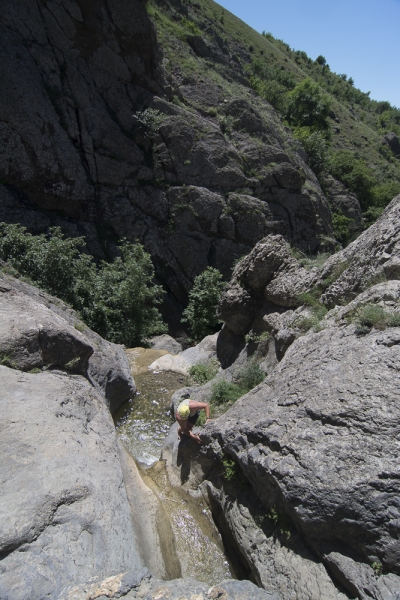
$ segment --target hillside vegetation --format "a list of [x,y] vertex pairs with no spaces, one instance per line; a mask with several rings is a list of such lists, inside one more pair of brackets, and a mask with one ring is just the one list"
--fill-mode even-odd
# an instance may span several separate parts
[[[248,87],[248,96],[257,108],[263,110],[256,97],[266,99],[279,113],[285,126],[290,127],[307,152],[309,164],[317,175],[322,187],[329,197],[329,175],[343,183],[359,200],[364,218],[364,226],[370,225],[381,213],[390,200],[400,192],[400,162],[396,147],[383,137],[387,134],[400,135],[400,110],[386,102],[378,102],[354,86],[354,81],[350,75],[332,73],[325,57],[321,55],[314,62],[305,52],[292,50],[289,45],[266,32],[259,34],[228,11],[211,0],[201,2],[172,2],[149,0],[147,10],[156,26],[159,41],[164,53],[164,66],[172,81],[185,86],[195,80],[217,84],[228,100],[243,95],[243,86]],[[190,105],[219,122],[224,133],[235,126],[211,98],[189,99],[176,89],[172,89],[175,102]],[[334,218],[335,235],[341,243],[347,243],[351,237],[348,231],[351,220],[339,211]]]

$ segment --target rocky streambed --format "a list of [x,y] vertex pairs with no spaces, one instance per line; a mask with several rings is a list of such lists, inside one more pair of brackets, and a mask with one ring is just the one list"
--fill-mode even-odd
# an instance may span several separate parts
[[140,348],[126,350],[137,387],[137,394],[134,399],[124,404],[115,416],[118,437],[138,464],[140,477],[162,507],[162,518],[158,519],[157,530],[162,548],[169,546],[169,553],[164,557],[167,573],[186,578],[192,577],[204,582],[214,584],[235,575],[226,557],[221,537],[215,525],[209,508],[200,494],[193,496],[186,489],[171,485],[164,460],[159,460],[162,446],[174,420],[170,410],[172,393],[186,385],[187,377],[180,373],[155,369],[148,369],[149,365],[167,353],[166,351]]

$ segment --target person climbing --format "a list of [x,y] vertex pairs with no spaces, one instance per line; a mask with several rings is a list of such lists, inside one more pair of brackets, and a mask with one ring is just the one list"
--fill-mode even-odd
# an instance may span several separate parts
[[184,435],[195,440],[197,443],[202,444],[200,436],[192,432],[193,427],[197,421],[201,410],[205,410],[206,416],[206,423],[210,421],[210,408],[208,403],[194,401],[189,398],[185,398],[179,405],[176,411],[176,419],[179,425],[178,434],[179,439],[182,439],[182,435]]

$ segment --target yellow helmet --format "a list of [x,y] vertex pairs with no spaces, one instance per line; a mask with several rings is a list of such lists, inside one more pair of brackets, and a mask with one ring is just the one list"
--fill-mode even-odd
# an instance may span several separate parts
[[190,413],[190,409],[188,405],[189,404],[184,404],[178,408],[178,413],[182,420],[186,420],[189,417]]

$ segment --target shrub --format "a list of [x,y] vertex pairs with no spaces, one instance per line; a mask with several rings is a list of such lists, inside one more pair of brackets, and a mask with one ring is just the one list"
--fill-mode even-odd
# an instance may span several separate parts
[[384,183],[374,186],[371,191],[374,206],[376,206],[385,208],[390,201],[400,193],[400,181],[389,181]]
[[265,374],[258,364],[254,360],[250,360],[246,365],[239,370],[235,377],[233,382],[229,382],[224,379],[220,379],[212,385],[211,403],[218,405],[232,403],[252,389],[264,380]]
[[165,332],[166,328],[157,309],[163,293],[162,288],[154,284],[154,271],[150,256],[140,244],[132,244],[124,240],[119,244],[120,255],[111,263],[103,261],[98,269],[92,257],[81,252],[85,242],[83,237],[65,239],[60,228],[51,228],[48,236],[43,234],[34,236],[26,232],[26,228],[19,225],[10,225],[0,223],[0,257],[21,273],[30,277],[39,287],[69,303],[79,312],[84,322],[101,335],[111,341],[129,346],[136,345],[144,338],[160,333]]
[[222,279],[222,274],[216,269],[212,267],[208,267],[200,275],[195,278],[193,287],[189,294],[189,302],[187,307],[184,311],[182,321],[188,323],[192,339],[196,342],[200,341],[204,337],[218,330],[221,323],[216,315],[216,310],[219,299],[225,285]]
[[357,309],[355,315],[349,317],[350,319],[355,321],[358,333],[366,333],[372,327],[376,329],[383,330],[387,327],[396,327],[400,326],[400,313],[387,310],[383,307],[376,304],[369,303],[362,306]]
[[245,393],[237,384],[229,382],[224,379],[220,379],[212,385],[212,392],[210,400],[212,404],[220,405],[234,402]]
[[194,382],[200,384],[198,385],[203,385],[214,378],[218,371],[219,367],[217,361],[211,361],[208,363],[203,363],[192,365],[189,369],[188,373]]
[[264,81],[261,79],[254,76],[250,78],[250,84],[256,92],[258,94],[266,100],[277,110],[283,114],[285,113],[287,102],[286,95],[287,97],[287,89],[283,85],[278,82],[273,80],[269,81]]
[[116,257],[112,263],[102,262],[100,268],[93,273],[90,290],[85,280],[79,279],[77,289],[79,299],[84,298],[80,310],[84,320],[96,331],[105,338],[114,342],[130,346],[138,344],[143,339],[166,331],[166,327],[157,308],[162,299],[163,291],[161,287],[154,284],[154,269],[149,255],[140,244],[132,244],[124,240],[119,245],[121,256]]
[[319,131],[314,131],[309,127],[297,127],[294,132],[295,137],[301,142],[308,156],[308,163],[312,170],[318,175],[326,169],[330,156],[330,145],[324,134]]
[[371,173],[365,162],[360,159],[356,159],[354,155],[349,151],[340,151],[333,154],[330,161],[329,168],[332,175],[341,181],[347,186],[349,190],[356,194],[362,208],[366,209],[371,202],[372,198],[372,188],[376,183],[375,178]]
[[250,360],[246,365],[239,370],[235,378],[235,382],[239,385],[239,387],[246,390],[246,392],[252,389],[262,382],[265,378],[265,374],[259,365],[254,360]]
[[350,239],[351,233],[350,227],[354,222],[354,220],[347,217],[340,212],[338,213],[332,213],[332,220],[335,238],[344,246],[348,244]]
[[137,122],[141,124],[146,130],[146,136],[151,138],[157,134],[162,123],[166,116],[157,109],[147,108],[137,112],[133,115]]
[[312,127],[317,130],[327,130],[329,127],[327,119],[330,111],[331,102],[328,96],[322,92],[321,88],[316,84],[312,82],[310,78],[307,78],[299,84],[288,94],[289,100],[286,113],[286,117],[289,123],[294,126],[305,126]]

